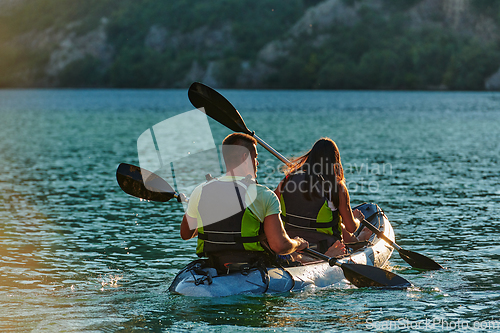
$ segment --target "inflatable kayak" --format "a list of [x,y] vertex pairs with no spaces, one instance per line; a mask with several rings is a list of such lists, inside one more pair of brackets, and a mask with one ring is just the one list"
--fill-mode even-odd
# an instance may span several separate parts
[[[293,291],[299,291],[312,286],[322,288],[341,283],[347,285],[343,271],[339,266],[331,266],[325,261],[314,261],[306,262],[299,266],[289,267],[269,267],[265,269],[256,268],[220,275],[215,268],[206,267],[208,263],[203,259],[198,259],[189,264],[177,274],[169,288],[171,292],[188,296],[217,297],[244,294],[283,293]],[[393,249],[384,240],[379,239],[374,233],[369,240],[369,244],[353,252],[338,260],[339,263],[353,263],[379,267],[383,266],[391,256]],[[377,205],[365,203],[357,207],[371,223],[380,229],[388,239],[394,240],[394,233],[391,225],[385,214]]]

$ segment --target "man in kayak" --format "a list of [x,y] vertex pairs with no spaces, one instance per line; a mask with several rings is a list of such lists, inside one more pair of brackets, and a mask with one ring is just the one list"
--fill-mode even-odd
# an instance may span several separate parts
[[238,133],[233,133],[225,138],[222,144],[222,151],[226,167],[227,173],[218,179],[212,179],[198,186],[191,194],[187,209],[182,221],[180,230],[181,238],[185,240],[198,236],[198,240],[196,252],[200,257],[208,257],[211,265],[221,271],[233,263],[253,264],[260,261],[269,260],[269,249],[277,255],[286,255],[307,248],[309,243],[297,235],[293,240],[287,235],[280,218],[280,203],[275,194],[267,187],[257,184],[255,180],[258,166],[256,145],[257,141],[250,135]]

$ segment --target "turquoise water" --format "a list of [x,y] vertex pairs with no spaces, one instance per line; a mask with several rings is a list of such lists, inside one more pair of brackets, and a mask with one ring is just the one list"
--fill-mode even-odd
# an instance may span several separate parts
[[[427,332],[455,330],[489,332],[500,331],[500,223],[500,93],[420,92],[232,91],[221,91],[241,112],[249,128],[283,154],[289,156],[303,153],[321,136],[330,136],[339,145],[353,204],[375,201],[383,208],[393,224],[398,244],[431,257],[448,269],[440,272],[421,272],[411,269],[395,252],[388,267],[414,284],[410,290],[394,291],[330,288],[276,296],[243,296],[214,299],[191,298],[170,294],[167,288],[178,270],[195,258],[193,241],[183,242],[178,235],[183,208],[175,202],[157,203],[141,201],[124,194],[115,181],[115,171],[120,162],[138,164],[136,141],[140,134],[158,122],[192,109],[185,90],[21,90],[2,90],[0,94],[0,332],[117,332],[139,331],[172,332],[190,331],[203,332],[242,331],[246,332],[305,331],[358,332],[366,331]],[[271,154],[259,149],[259,182],[273,188],[282,176],[277,171],[279,164]],[[216,143],[231,132],[211,120],[210,124]]]

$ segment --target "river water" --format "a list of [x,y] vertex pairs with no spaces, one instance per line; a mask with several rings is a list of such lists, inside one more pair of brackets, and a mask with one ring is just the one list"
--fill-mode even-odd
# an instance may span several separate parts
[[[225,90],[221,91],[240,111],[250,129],[286,156],[298,155],[310,148],[314,141],[323,136],[332,137],[339,146],[353,205],[364,202],[375,202],[384,210],[393,224],[398,245],[433,258],[448,269],[436,272],[421,272],[412,269],[394,253],[387,268],[413,282],[414,288],[396,291],[343,288],[314,289],[283,295],[243,296],[213,299],[193,298],[170,294],[167,289],[177,271],[194,259],[195,240],[183,242],[178,235],[183,208],[177,202],[159,203],[141,201],[122,192],[116,183],[115,172],[119,162],[138,164],[137,138],[151,126],[192,109],[185,90],[1,90],[0,98],[0,332],[123,332],[142,331],[165,332],[282,332],[326,331],[335,332],[389,331],[400,332],[470,331],[491,332],[500,331],[500,97],[499,93],[461,92],[245,91]],[[259,182],[273,188],[282,176],[279,172],[279,163],[271,154],[259,149]],[[230,131],[210,119],[214,141],[217,145]],[[184,139],[189,140],[192,133],[187,127]],[[178,138],[167,143],[178,145]]]

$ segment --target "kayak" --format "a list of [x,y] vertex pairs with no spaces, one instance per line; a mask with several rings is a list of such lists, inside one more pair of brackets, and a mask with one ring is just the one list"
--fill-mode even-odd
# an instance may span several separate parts
[[[335,285],[349,286],[342,269],[338,266],[330,266],[328,262],[324,261],[313,260],[294,267],[268,267],[264,269],[253,268],[226,274],[218,274],[215,268],[207,267],[206,259],[199,259],[190,263],[177,274],[169,288],[171,292],[187,296],[210,297],[219,297],[243,294],[273,294],[299,291],[309,288],[323,288]],[[368,244],[338,260],[341,263],[351,263],[382,267],[388,261],[394,249],[373,233]],[[393,229],[386,215],[375,203],[365,203],[357,207],[370,222],[381,230],[385,236],[394,242],[394,234]],[[357,232],[361,231],[362,225]]]

